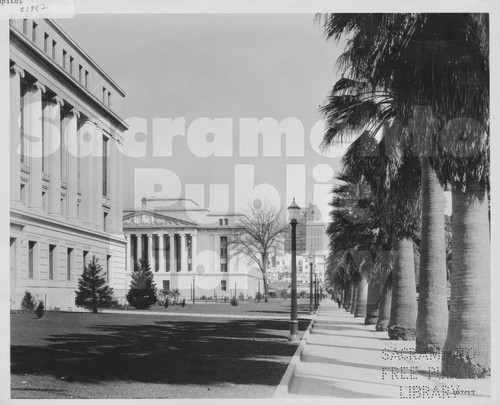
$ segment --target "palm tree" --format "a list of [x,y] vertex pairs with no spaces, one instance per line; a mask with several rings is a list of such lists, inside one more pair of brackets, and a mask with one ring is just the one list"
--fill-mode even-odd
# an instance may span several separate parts
[[[446,275],[443,223],[444,217],[443,201],[443,189],[425,155],[418,153],[421,158],[422,200],[426,209],[422,211],[423,263],[424,267],[420,273],[420,296],[424,298],[419,301],[419,321],[417,325],[417,351],[426,351],[436,347],[442,347],[446,333],[447,308],[446,303],[446,282],[442,282]],[[412,110],[408,107],[409,97],[404,87],[381,88],[374,85],[371,76],[366,77],[358,77],[354,80],[343,78],[335,85],[328,104],[323,108],[329,115],[330,129],[325,135],[325,141],[329,142],[346,132],[364,126],[376,132],[387,120],[397,117],[409,125]],[[354,49],[355,44],[366,46],[368,40],[363,36],[374,31],[374,21],[389,21],[387,17],[375,16],[367,16],[360,29],[361,41],[355,35],[351,46],[342,57],[343,63],[349,63],[360,71],[365,70],[364,59],[356,60],[362,55]],[[384,49],[388,49],[386,33],[382,32],[372,37],[375,49],[378,40]],[[339,99],[337,92],[351,88],[349,98]],[[428,133],[421,130],[416,139],[419,145],[426,143],[422,136]],[[352,21],[335,15],[332,20],[339,18],[343,24],[351,25]],[[407,26],[409,21],[404,18],[397,18],[397,23]],[[355,16],[356,23],[360,22],[359,16]],[[334,29],[342,29],[341,23]],[[421,125],[424,117],[419,117]],[[427,110],[420,108],[419,113]]]
[[[350,308],[355,317],[366,317],[367,311],[368,286],[372,281],[376,267],[373,259],[381,248],[380,228],[378,224],[378,219],[370,201],[370,192],[368,184],[363,179],[353,184],[348,174],[340,173],[336,178],[343,183],[333,188],[333,198],[330,204],[333,208],[331,214],[332,220],[327,231],[330,237],[330,245],[331,251],[329,263],[332,268],[344,266],[351,269],[351,275],[350,279],[354,284],[354,293],[351,297],[353,304]],[[339,279],[336,284],[341,284],[343,279]]]
[[[383,139],[379,144],[373,135],[366,131],[361,134],[347,150],[343,158],[344,167],[349,167],[349,172],[354,178],[364,176],[374,193],[378,211],[387,233],[392,234],[392,245],[394,252],[393,284],[392,295],[391,320],[389,324],[389,335],[391,339],[400,339],[409,340],[415,338],[415,332],[417,312],[415,273],[413,250],[413,239],[419,232],[420,209],[419,186],[420,179],[418,159],[412,155],[404,141],[408,141],[403,133],[397,133],[405,130],[395,121],[392,125],[386,125]],[[332,123],[336,118],[332,115],[328,115],[327,119]],[[334,94],[330,98],[330,105],[335,103]],[[325,137],[331,136],[331,129]],[[329,108],[328,113],[336,110]]]
[[387,275],[387,276],[383,284],[383,287],[380,293],[379,304],[379,313],[378,320],[376,326],[376,331],[387,331],[390,319],[391,306],[392,302],[392,272]]
[[[353,34],[348,52],[344,53],[343,60],[354,72],[353,76],[369,78],[370,82],[386,88],[406,89],[408,94],[429,105],[443,122],[456,117],[469,117],[481,124],[483,131],[472,131],[473,125],[466,124],[455,133],[467,133],[469,142],[466,148],[456,150],[456,146],[463,146],[465,142],[444,140],[448,147],[446,153],[430,160],[442,183],[451,181],[453,200],[453,246],[463,248],[459,259],[454,254],[453,263],[461,267],[452,280],[452,294],[448,333],[443,360],[443,373],[457,377],[488,374],[490,367],[490,353],[489,294],[489,268],[488,255],[475,255],[479,248],[489,244],[487,205],[489,166],[489,109],[488,16],[484,14],[392,14],[370,15],[342,15],[325,17],[325,30],[328,36],[338,38],[346,33]],[[426,342],[424,333],[421,347],[432,347],[433,341]],[[476,230],[471,222],[477,218],[483,226]],[[469,279],[480,280],[476,283],[468,283]],[[478,232],[460,233],[464,229]],[[464,301],[461,297],[476,297]],[[429,324],[434,329],[436,322]],[[428,254],[424,246],[423,255]],[[424,269],[423,277],[429,273]]]

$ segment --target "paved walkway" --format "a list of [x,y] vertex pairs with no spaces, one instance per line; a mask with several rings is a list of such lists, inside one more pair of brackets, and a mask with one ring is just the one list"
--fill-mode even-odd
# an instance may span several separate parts
[[364,326],[362,318],[355,318],[331,300],[323,300],[313,322],[304,336],[274,396],[276,398],[296,398],[300,397],[389,398],[411,399],[426,398],[455,398],[466,397],[471,399],[490,396],[490,379],[470,379],[464,380],[439,378],[441,360],[439,355],[418,355],[414,353],[414,341],[390,341],[386,332],[376,332],[373,325]]

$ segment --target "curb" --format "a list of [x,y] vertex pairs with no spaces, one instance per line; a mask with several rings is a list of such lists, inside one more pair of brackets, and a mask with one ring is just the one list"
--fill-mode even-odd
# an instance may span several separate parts
[[[162,316],[192,317],[213,318],[228,318],[244,320],[267,320],[271,319],[278,320],[288,320],[291,318],[288,316],[271,316],[249,315],[218,314],[189,313],[181,312],[148,312],[132,310],[104,310],[100,313],[108,314],[139,315]],[[308,315],[306,316],[299,316],[298,319],[308,319],[311,317]]]
[[291,360],[280,382],[274,393],[273,398],[284,398],[288,396],[290,387],[299,364],[301,360],[301,355],[307,343],[307,339],[312,329],[315,322],[316,317],[319,313],[321,308],[321,302],[315,314],[311,317],[311,321],[300,342],[298,347]]

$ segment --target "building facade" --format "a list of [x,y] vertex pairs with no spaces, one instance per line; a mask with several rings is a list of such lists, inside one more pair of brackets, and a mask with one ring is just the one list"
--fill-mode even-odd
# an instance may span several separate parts
[[118,295],[123,294],[126,243],[122,230],[122,164],[123,132],[128,128],[120,114],[125,93],[69,35],[53,20],[10,20],[10,276],[11,306],[18,308],[25,291],[29,291],[48,308],[74,308],[75,288],[85,266],[94,254],[105,271],[108,282]]
[[242,231],[238,223],[239,214],[229,214],[219,215],[211,212],[188,199],[142,198],[142,210],[124,210],[123,228],[127,241],[127,266],[126,289],[130,284],[131,274],[138,259],[147,259],[154,273],[155,283],[159,290],[178,290],[183,297],[189,300],[193,298],[193,291],[196,298],[211,297],[253,296],[262,287],[262,277],[259,269],[246,258],[236,252],[234,245],[235,236]]

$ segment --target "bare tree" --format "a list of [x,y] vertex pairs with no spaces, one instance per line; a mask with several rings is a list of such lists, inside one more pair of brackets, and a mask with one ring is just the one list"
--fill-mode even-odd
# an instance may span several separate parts
[[262,273],[263,278],[265,303],[268,301],[267,263],[269,254],[275,254],[279,252],[283,233],[288,229],[288,224],[282,219],[281,210],[272,205],[266,201],[256,200],[253,204],[249,204],[249,208],[244,213],[240,220],[241,232],[237,233],[231,241],[233,254],[246,256],[250,262],[254,262],[259,268]]

